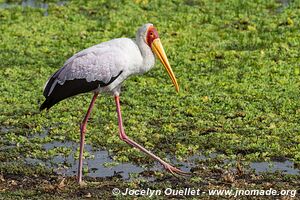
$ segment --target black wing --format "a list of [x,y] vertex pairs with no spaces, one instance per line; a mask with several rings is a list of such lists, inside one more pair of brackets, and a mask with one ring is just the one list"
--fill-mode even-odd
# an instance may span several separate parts
[[[40,107],[40,111],[46,108],[48,109],[50,108],[57,103],[67,98],[75,95],[92,91],[96,89],[100,86],[100,87],[104,87],[110,84],[116,79],[118,78],[123,71],[120,71],[118,75],[114,77],[112,77],[108,83],[105,83],[101,81],[97,80],[88,82],[86,79],[80,79],[66,80],[62,85],[58,83],[55,84],[56,79],[60,73],[59,69],[49,80],[46,86],[43,94],[46,98],[46,99]],[[54,83],[55,85],[50,94],[49,93],[51,89],[53,86]]]

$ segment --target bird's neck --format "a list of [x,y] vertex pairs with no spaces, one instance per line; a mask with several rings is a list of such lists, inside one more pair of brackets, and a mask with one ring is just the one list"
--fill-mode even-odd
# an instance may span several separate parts
[[142,74],[148,71],[154,66],[155,62],[155,57],[150,47],[146,44],[142,38],[138,38],[137,36],[136,41],[138,46],[140,50],[143,60],[143,64],[140,68],[140,72],[138,73]]

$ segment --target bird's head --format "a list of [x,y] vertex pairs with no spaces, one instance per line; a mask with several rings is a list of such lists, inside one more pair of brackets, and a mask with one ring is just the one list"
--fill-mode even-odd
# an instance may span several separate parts
[[139,29],[138,33],[141,33],[145,42],[152,50],[152,51],[159,59],[164,66],[168,73],[174,85],[177,92],[179,91],[179,87],[176,78],[170,65],[161,42],[157,31],[155,27],[151,24],[145,24]]

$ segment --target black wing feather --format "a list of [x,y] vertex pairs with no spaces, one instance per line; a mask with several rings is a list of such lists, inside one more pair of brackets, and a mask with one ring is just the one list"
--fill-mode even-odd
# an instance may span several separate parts
[[49,93],[51,87],[58,76],[60,72],[63,68],[60,69],[53,74],[49,80],[44,90],[43,94],[46,98]]
[[116,79],[118,78],[123,71],[119,71],[121,72],[115,77],[112,77],[108,83],[104,83],[104,82],[98,80],[89,82],[85,79],[81,79],[67,80],[61,85],[57,83],[54,88],[50,95],[48,96],[50,89],[55,81],[59,74],[60,70],[59,70],[51,77],[46,86],[43,94],[46,98],[46,99],[40,107],[40,110],[47,109],[45,108],[49,109],[54,105],[59,102],[69,97],[79,94],[92,91],[96,89],[100,86],[100,87],[104,87],[110,84]]

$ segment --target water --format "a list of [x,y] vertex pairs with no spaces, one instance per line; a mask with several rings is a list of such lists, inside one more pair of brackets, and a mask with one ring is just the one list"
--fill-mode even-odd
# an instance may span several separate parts
[[[137,174],[147,170],[154,171],[164,170],[160,164],[156,162],[154,166],[150,168],[143,167],[130,163],[116,163],[106,150],[93,149],[91,145],[85,145],[85,152],[89,152],[89,156],[83,161],[83,166],[89,170],[84,174],[85,176],[96,177],[110,177],[117,174],[122,176],[123,179],[130,179],[130,175],[133,173]],[[75,159],[75,154],[78,155],[79,149],[79,142],[75,143],[70,141],[63,142],[57,141],[46,143],[42,146],[45,151],[52,150],[56,148],[67,147],[69,151],[64,154],[63,153],[59,153],[46,161],[34,158],[25,158],[26,164],[38,165],[42,165],[52,169],[59,174],[67,176],[73,176],[77,175],[78,159]],[[283,161],[253,162],[249,164],[250,169],[253,169],[257,174],[265,172],[270,172],[272,173],[278,171],[284,174],[298,175],[300,174],[300,170],[294,167],[294,162],[287,160]],[[183,161],[179,161],[172,155],[166,156],[171,163],[177,166],[182,170],[188,172],[200,162],[198,161],[205,161],[208,159],[214,159],[220,154],[216,153],[212,153],[208,156],[200,155],[194,155]],[[3,138],[0,144],[0,151],[4,151],[16,148],[16,144],[7,141]],[[42,133],[28,136],[28,139],[31,140],[37,137],[43,139],[47,136],[49,130],[45,129]],[[14,128],[10,127],[0,127],[0,133],[4,134],[9,132]],[[235,162],[230,160],[226,159],[222,161],[225,164],[229,164]]]
[[287,8],[292,1],[293,0],[278,0],[276,1],[282,5],[275,11],[278,13],[279,13],[283,12],[285,8]]
[[[131,173],[140,173],[146,170],[139,166],[129,163],[124,163],[113,166],[106,167],[104,163],[113,163],[115,162],[110,156],[107,151],[103,150],[93,150],[92,146],[88,145],[85,145],[85,151],[89,152],[94,158],[87,158],[83,160],[83,166],[84,168],[88,166],[88,172],[84,174],[84,176],[97,177],[110,177],[116,174],[120,174],[124,179],[129,179]],[[53,168],[56,173],[68,176],[72,176],[77,175],[78,160],[74,158],[74,154],[77,153],[79,144],[76,144],[72,142],[61,142],[55,141],[55,142],[43,144],[43,148],[48,151],[54,148],[61,147],[71,147],[72,151],[68,156],[59,155],[55,156],[51,159],[46,161],[46,162],[38,159],[28,158],[25,159],[28,164],[32,164],[34,165],[42,163],[46,166]],[[153,167],[152,170],[156,170]]]
[[[11,2],[5,2],[0,4],[0,8],[8,8],[16,6],[29,7],[37,8],[41,8],[45,10],[44,15],[47,16],[48,16],[48,8],[49,4],[44,1],[40,0],[22,0],[21,3]],[[59,1],[55,3],[58,5],[61,6],[66,5],[67,1]]]
[[[121,175],[123,179],[130,179],[130,174],[135,173],[140,173],[146,170],[156,171],[159,170],[163,170],[163,167],[158,163],[154,166],[150,168],[144,168],[140,166],[130,163],[123,163],[107,167],[105,164],[111,163],[115,163],[115,162],[108,153],[107,151],[103,150],[94,150],[91,145],[85,145],[85,152],[89,152],[89,154],[94,158],[85,158],[83,162],[83,168],[88,167],[88,172],[84,174],[84,176],[97,177],[109,177],[113,176],[117,174]],[[71,153],[68,154],[68,156],[61,155],[57,155],[47,161],[43,161],[38,159],[32,158],[25,158],[26,163],[29,164],[36,165],[41,164],[47,166],[45,167],[53,168],[56,173],[67,176],[72,176],[77,175],[78,160],[74,158],[75,153],[78,153],[78,148],[79,144],[72,142],[63,142],[56,141],[44,144],[43,147],[46,151],[59,147],[67,147],[71,149]],[[174,164],[184,171],[190,171],[192,167],[196,167],[195,160],[198,159],[207,159],[203,156],[195,156],[197,155],[190,157],[185,162],[181,162],[169,156],[169,160]]]
[[[88,158],[84,159],[83,164],[84,167],[88,167],[88,172],[84,174],[84,176],[97,177],[109,177],[113,176],[117,174],[122,176],[123,179],[130,179],[130,174],[135,173],[140,173],[146,170],[156,171],[163,170],[162,166],[158,162],[152,167],[147,169],[137,165],[130,163],[124,163],[116,164],[107,151],[103,150],[94,150],[91,145],[85,145],[85,151],[90,153],[92,158]],[[78,160],[74,158],[75,153],[78,153],[78,148],[79,144],[72,142],[61,142],[56,141],[44,144],[43,147],[46,151],[56,148],[61,147],[67,147],[71,149],[71,153],[66,156],[62,155],[57,155],[47,161],[43,161],[38,159],[27,158],[25,159],[28,164],[36,165],[41,163],[47,167],[52,168],[59,174],[66,176],[73,176],[77,175]],[[300,174],[300,170],[295,168],[293,162],[287,160],[283,162],[276,161],[264,162],[252,162],[249,167],[254,170],[257,174],[265,172],[272,172],[279,171],[284,174],[288,174],[295,175]],[[194,167],[196,166],[197,161],[204,161],[210,158],[215,158],[219,154],[213,153],[208,156],[198,155],[190,156],[187,160],[183,162],[179,161],[172,156],[168,156],[168,160],[173,164],[177,166],[182,170],[188,172]],[[113,165],[105,166],[105,165],[110,163],[114,163]],[[231,162],[228,160],[223,161],[226,163]]]
[[256,173],[269,172],[274,172],[279,171],[283,173],[283,174],[298,175],[300,174],[300,170],[295,168],[294,167],[294,163],[290,161],[287,160],[283,162],[274,161],[270,162],[252,162],[250,165],[250,167],[256,171]]

